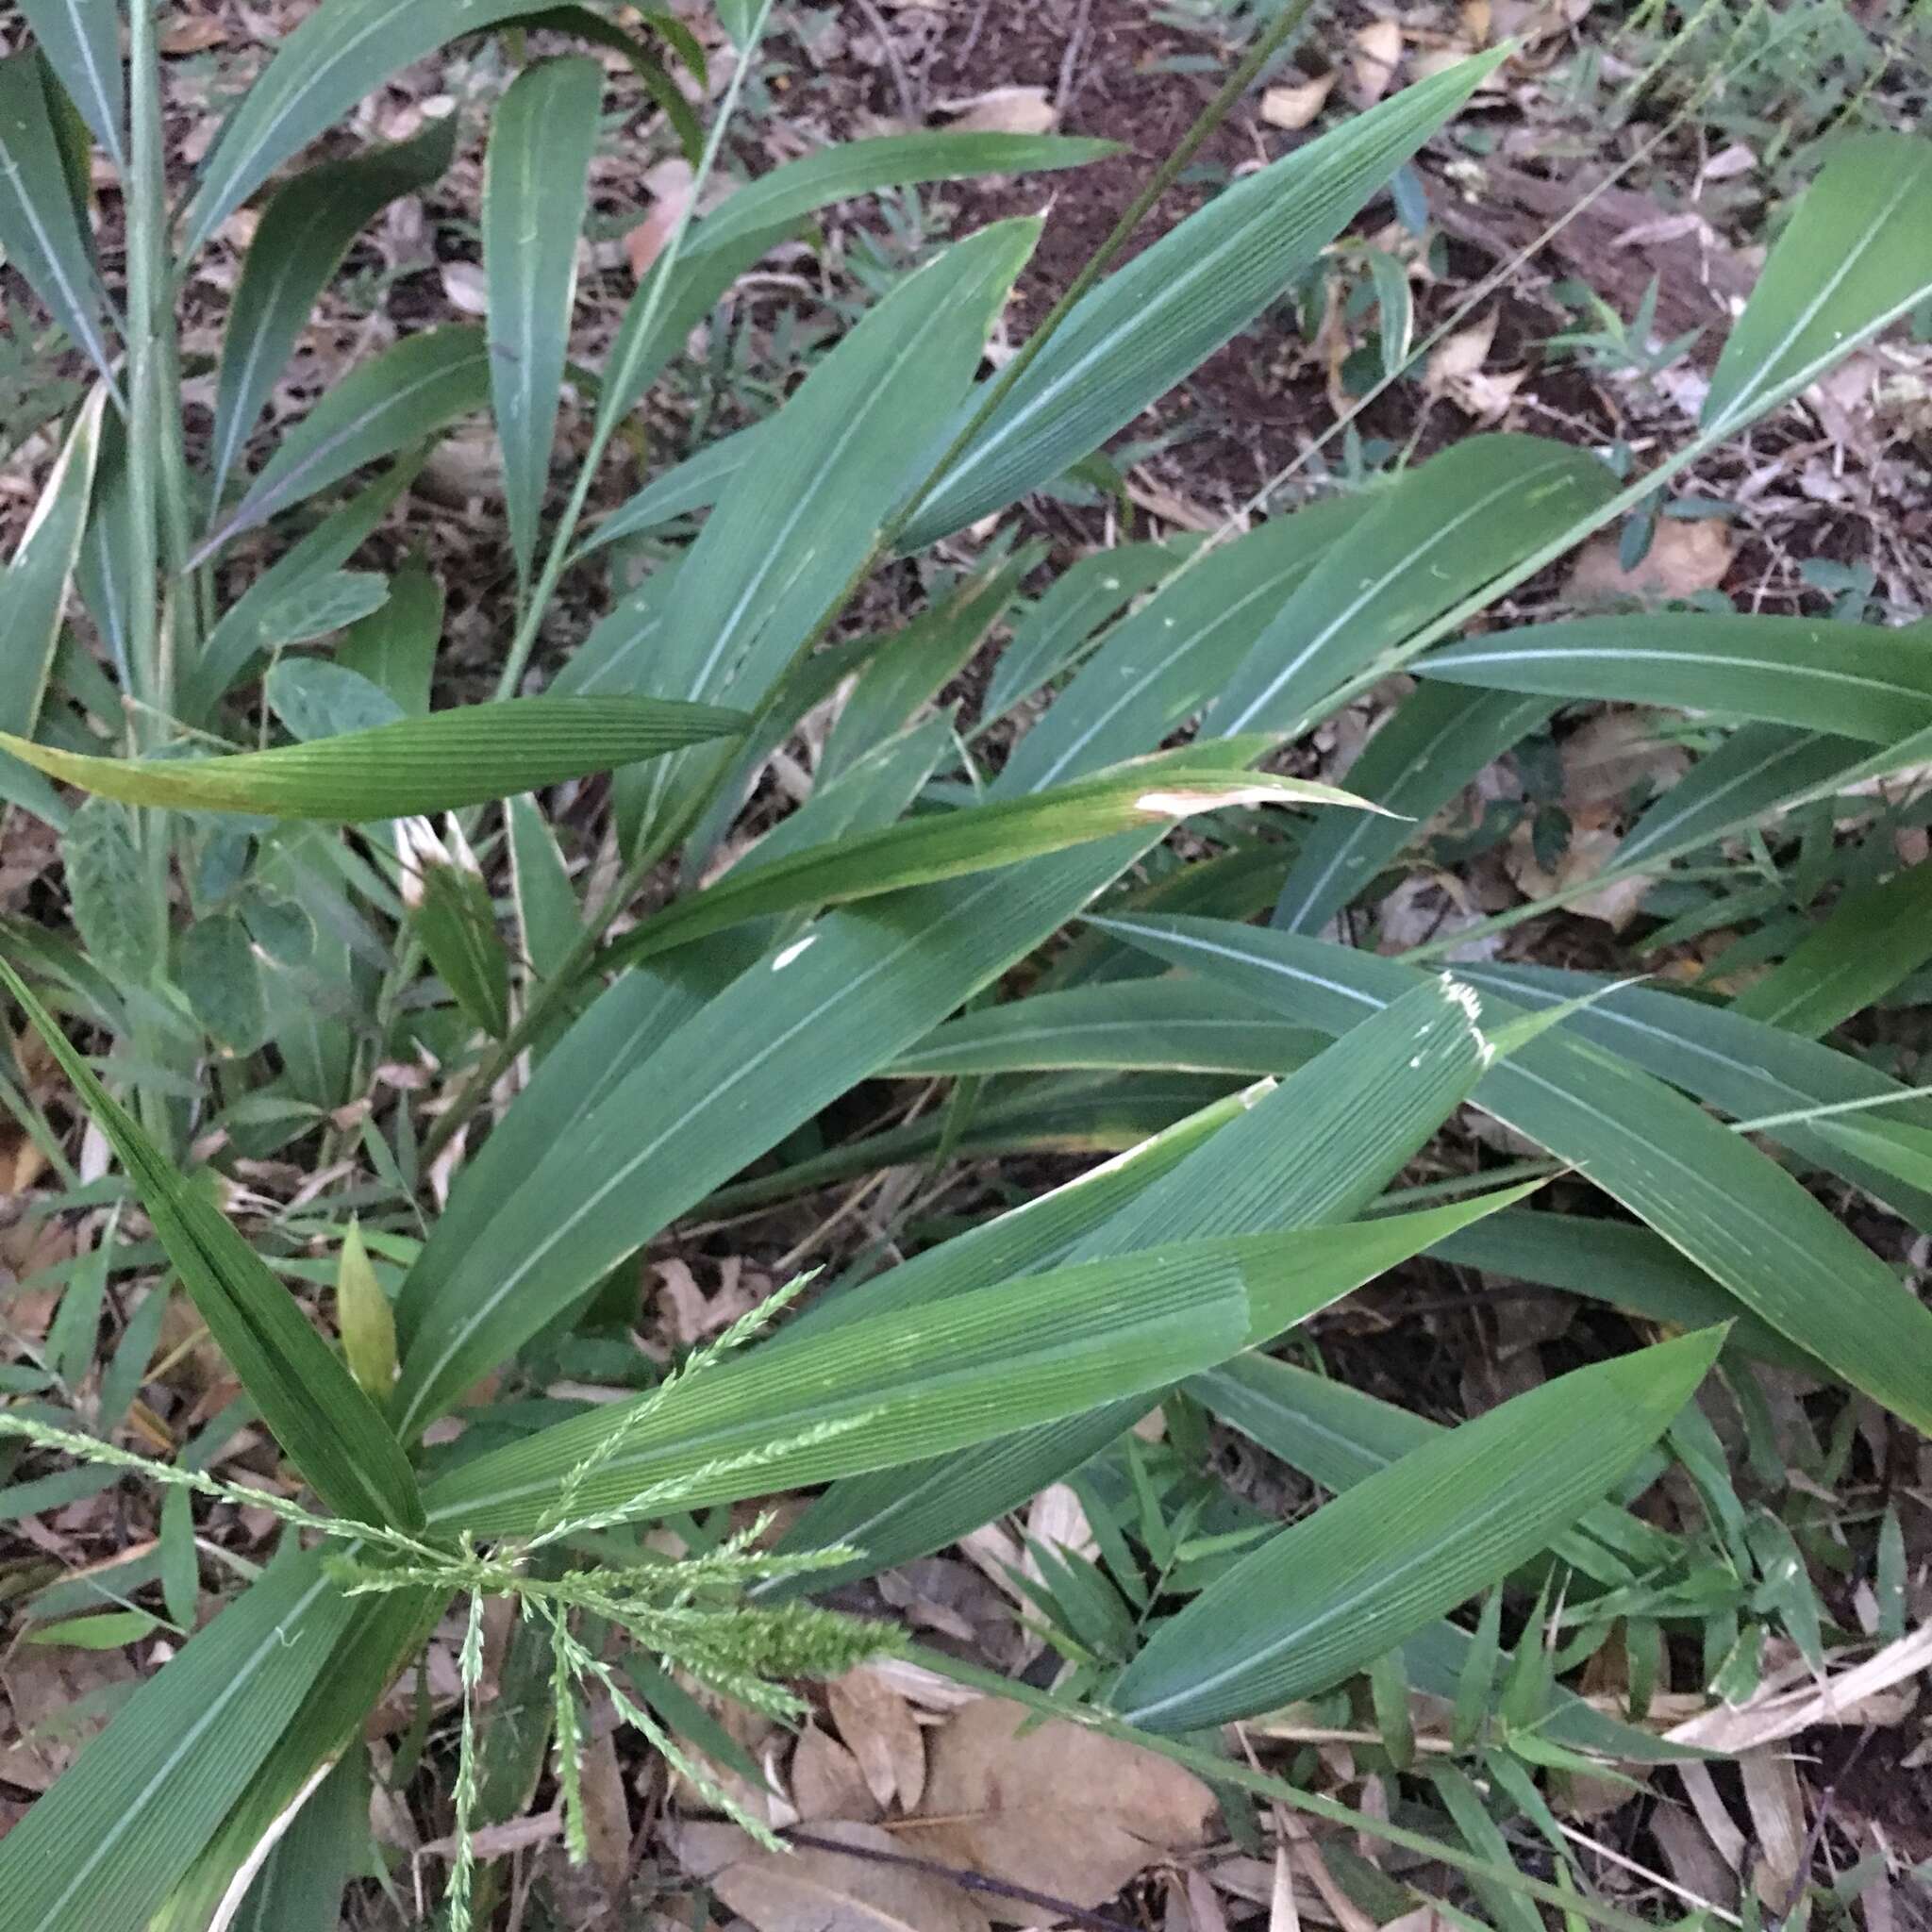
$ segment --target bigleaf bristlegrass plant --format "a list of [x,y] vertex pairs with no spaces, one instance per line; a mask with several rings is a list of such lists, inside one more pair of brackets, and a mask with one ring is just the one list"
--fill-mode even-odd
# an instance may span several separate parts
[[[1036,238],[1003,221],[941,250],[858,320],[772,417],[658,475],[586,536],[600,465],[645,394],[734,281],[822,208],[886,187],[1079,164],[1105,145],[1046,137],[918,132],[830,147],[752,180],[698,216],[770,5],[726,9],[737,65],[700,140],[663,68],[703,58],[676,23],[508,0],[328,0],[309,12],[237,106],[176,219],[163,153],[155,19],[25,0],[33,41],[0,65],[0,244],[85,357],[94,385],[68,415],[40,508],[0,586],[0,796],[59,832],[76,936],[8,925],[8,989],[105,1137],[122,1174],[99,1248],[62,1277],[76,1300],[3,1430],[34,1453],[164,1492],[161,1582],[177,1624],[195,1616],[197,1501],[264,1508],[282,1526],[273,1562],[134,1694],[0,1848],[0,1890],[31,1932],[222,1923],[270,1892],[294,1820],[334,1765],[358,1763],[365,1715],[446,1617],[458,1663],[451,1918],[482,1910],[483,1603],[512,1598],[546,1686],[549,1737],[573,1849],[582,1850],[578,1753],[591,1700],[636,1726],[700,1797],[763,1829],[614,1657],[668,1664],[725,1698],[795,1716],[798,1679],[834,1674],[900,1640],[799,1600],[947,1544],[1115,1455],[1152,1407],[1223,1417],[1339,1499],[1253,1549],[1182,1605],[1147,1599],[1130,1646],[1089,1648],[1054,1705],[1115,1730],[1184,1733],[1333,1690],[1366,1674],[1462,1698],[1474,1716],[1456,1749],[1500,1756],[1505,1776],[1657,1755],[1649,1732],[1537,1683],[1534,1630],[1491,1697],[1492,1611],[1474,1636],[1446,1620],[1482,1591],[1665,1630],[1763,1608],[1785,1546],[1660,1531],[1624,1506],[1659,1442],[1709,1474],[1688,1403],[1722,1350],[1726,1376],[1763,1357],[1932,1425],[1932,1316],[1747,1130],[1911,1220],[1932,1211],[1923,1094],[1824,1039],[1925,964],[1917,874],[1883,864],[1883,818],[1806,869],[1832,908],[1747,994],[1725,1002],[1510,964],[1449,974],[1336,941],[1336,920],[1425,855],[1425,822],[1495,759],[1580,700],[1691,711],[1713,722],[1691,774],[1635,819],[1622,870],[1702,888],[1731,862],[1724,841],[1912,767],[1932,739],[1924,643],[1859,622],[1782,623],[1698,613],[1580,618],[1460,638],[1468,620],[1770,411],[1932,292],[1932,150],[1923,140],[1868,135],[1832,153],[1731,331],[1700,424],[1646,475],[1620,479],[1597,454],[1515,433],[1475,436],[1377,482],[1188,547],[1136,545],[1118,574],[1040,598],[994,691],[1024,729],[995,770],[934,695],[1010,606],[1030,558],[993,547],[901,633],[827,642],[860,586],[1053,484],[1262,315],[1501,63],[1498,48],[1395,94],[1235,183],[1122,269],[1121,245],[1298,26],[1306,5],[1280,12],[1053,310],[997,375],[978,369]],[[755,1193],[954,1151],[1113,1154],[1078,1179],[794,1308],[803,1277],[655,1387],[573,1414],[473,1395],[487,1375],[535,1380],[666,1230]],[[521,64],[491,114],[480,212],[489,320],[407,335],[350,372],[255,461],[256,423],[318,296],[377,210],[448,166],[453,131],[282,172],[392,72],[462,36],[500,36]],[[1318,1381],[1269,1354],[1299,1323],[1420,1253],[1457,1256],[1690,1332],[1566,1377],[1443,1433],[1379,1406],[1330,1415]],[[695,190],[619,327],[591,399],[586,458],[547,517],[603,67],[525,32],[588,35],[641,78],[695,159]],[[505,451],[506,547],[518,583],[493,703],[433,710],[441,588],[420,567],[354,567],[454,424],[488,409]],[[65,1400],[110,1276],[149,1278],[163,1257],[272,1437],[284,1471],[238,1485],[207,1473],[225,1436],[179,1442],[172,1463],[117,1443],[159,1333],[167,1288],[152,1279],[89,1412]],[[182,354],[173,295],[227,218],[265,192],[216,373],[215,424],[204,453],[174,404]],[[763,762],[848,680],[808,797],[714,880],[639,915],[641,890],[678,858],[702,877]],[[1553,1157],[1522,1188],[1393,1186],[1457,1108],[1474,1105]],[[1396,669],[1421,677],[1351,774],[1347,791],[1265,767]],[[952,1078],[952,1101],[924,1123],[799,1158],[792,1137],[874,1078]],[[252,1243],[217,1206],[232,1155],[295,1149],[355,1179],[258,1219]],[[613,607],[533,696],[521,694],[566,572],[625,559]],[[614,855],[587,904],[540,794],[608,771]],[[125,174],[126,274],[109,288],[94,254],[65,144],[78,128]],[[1618,1924],[1603,1903],[1439,1845],[1473,1879]],[[1635,1220],[1531,1206],[1540,1177],[1567,1165]],[[46,1108],[25,1084],[0,1091],[62,1183],[84,1197]],[[824,1490],[777,1540],[723,1512],[806,1486]],[[345,1356],[315,1330],[287,1284],[337,1278]],[[1261,1789],[1406,1842],[1417,1835],[1255,1774]],[[428,1104],[373,1102],[378,1068],[430,1070]],[[225,562],[247,533],[267,530],[276,559],[245,586]],[[675,1560],[643,1540],[668,1519],[694,1531]],[[1168,835],[1185,820],[1213,857],[1184,861]],[[1018,964],[1085,921],[1008,999]],[[113,1043],[96,1069],[67,1026]]]

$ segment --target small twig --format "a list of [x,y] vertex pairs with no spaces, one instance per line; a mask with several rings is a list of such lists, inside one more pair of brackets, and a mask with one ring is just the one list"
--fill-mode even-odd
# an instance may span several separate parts
[[1876,1724],[1866,1724],[1842,1763],[1819,1794],[1813,1819],[1791,1886],[1781,1906],[1766,1914],[1766,1924],[1772,1932],[1779,1932],[1796,1911],[1808,1888],[1810,1871],[1817,1857],[1839,1783],[1853,1772],[1876,1732]]
[[910,128],[917,128],[924,119],[901,53],[874,0],[858,0],[858,4],[879,42],[883,58],[891,71],[902,117]]
[[1078,0],[1075,15],[1059,67],[1054,105],[1060,122],[1064,123],[1082,78],[1079,68],[1089,33],[1092,0]]
[[789,1827],[778,1834],[793,1846],[845,1856],[871,1862],[912,1870],[947,1880],[967,1890],[1004,1898],[1054,1912],[1058,1918],[1104,1932],[1139,1932],[1137,1928],[1117,1918],[1077,1907],[1064,1899],[914,1855],[875,1849]]

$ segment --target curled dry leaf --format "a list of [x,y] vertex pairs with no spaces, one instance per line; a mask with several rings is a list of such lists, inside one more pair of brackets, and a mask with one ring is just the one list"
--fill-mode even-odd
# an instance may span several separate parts
[[828,1705],[840,1733],[859,1766],[866,1784],[881,1809],[896,1803],[908,1812],[918,1807],[925,1786],[924,1740],[908,1703],[872,1670],[861,1666],[826,1686]]
[[1043,86],[1008,86],[941,104],[942,110],[956,116],[949,125],[956,131],[1037,135],[1052,131],[1058,124],[1058,112]]
[[1269,125],[1290,131],[1299,130],[1312,123],[1321,111],[1335,83],[1336,74],[1330,73],[1294,84],[1271,87],[1263,94],[1260,110],[1261,119]]
[[1215,1808],[1214,1794],[1203,1781],[1152,1751],[1058,1720],[1022,1732],[1028,1715],[1017,1706],[989,1698],[966,1708],[935,1737],[922,1817],[933,1823],[917,1833],[920,1849],[932,1857],[1084,1907],[1099,1906],[1164,1855],[1191,1851],[1205,1842]]
[[1403,30],[1397,22],[1378,19],[1359,29],[1354,37],[1349,58],[1351,92],[1359,105],[1366,106],[1380,98],[1389,89],[1403,55]]
[[[733,1824],[697,1822],[681,1827],[674,1840],[678,1859],[692,1876],[707,1880],[724,1904],[760,1932],[990,1932],[991,1921],[973,1896],[943,1878],[916,1869],[802,1846],[779,1852],[765,1851]],[[865,1850],[905,1856],[895,1839],[875,1824],[829,1822],[813,1826],[814,1834]]]
[[1643,558],[1627,570],[1622,561],[1618,538],[1610,532],[1591,540],[1578,555],[1566,586],[1569,596],[1578,601],[1602,601],[1623,596],[1679,598],[1720,587],[1729,571],[1737,545],[1727,524],[1708,518],[1692,521],[1659,519]]

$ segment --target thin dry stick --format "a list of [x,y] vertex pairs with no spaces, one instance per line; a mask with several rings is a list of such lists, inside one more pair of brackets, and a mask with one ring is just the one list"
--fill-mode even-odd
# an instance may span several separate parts
[[1122,1920],[1077,1906],[1049,1894],[918,1856],[854,1844],[798,1829],[782,1829],[779,1835],[791,1845],[852,1857],[868,1862],[907,1869],[944,1879],[966,1890],[1011,1900],[1055,1913],[1060,1919],[1105,1932],[1140,1932],[1138,1928]]

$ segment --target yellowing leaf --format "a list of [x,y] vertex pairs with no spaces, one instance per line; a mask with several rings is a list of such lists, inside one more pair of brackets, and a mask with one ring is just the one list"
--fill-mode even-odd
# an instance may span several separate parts
[[397,1363],[395,1327],[391,1307],[375,1274],[356,1221],[352,1220],[340,1253],[336,1291],[337,1321],[351,1374],[367,1394],[379,1403],[386,1400],[395,1377]]

